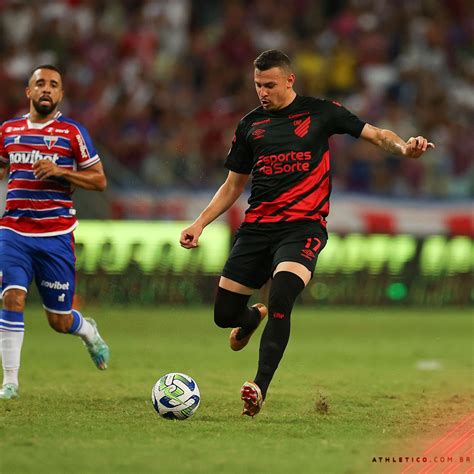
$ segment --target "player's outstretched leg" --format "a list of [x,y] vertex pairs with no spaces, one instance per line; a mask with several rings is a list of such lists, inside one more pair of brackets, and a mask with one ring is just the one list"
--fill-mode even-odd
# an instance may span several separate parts
[[110,355],[108,346],[100,335],[98,331],[96,322],[90,318],[84,318],[80,312],[73,309],[71,312],[73,319],[71,326],[68,330],[69,333],[81,337],[94,363],[98,369],[103,370],[107,369]]
[[244,405],[242,415],[245,415],[253,417],[259,413],[263,405],[263,397],[260,389],[258,385],[253,382],[246,381],[243,385],[240,392],[241,396],[241,400],[244,401]]
[[10,400],[19,398],[19,395],[18,386],[12,383],[6,383],[8,384],[4,384],[0,390],[0,400]]
[[94,327],[95,333],[94,337],[92,338],[90,342],[83,340],[92,359],[98,369],[103,370],[107,369],[110,355],[109,348],[108,346],[100,335],[98,331],[96,322],[91,318],[85,318],[87,322],[88,322]]
[[267,308],[263,303],[258,303],[254,305],[253,304],[252,309],[258,312],[258,317],[259,317],[257,326],[248,326],[233,328],[230,334],[229,341],[231,349],[235,351],[239,351],[243,349],[248,343],[251,337],[260,324],[263,319],[267,316],[268,312]]

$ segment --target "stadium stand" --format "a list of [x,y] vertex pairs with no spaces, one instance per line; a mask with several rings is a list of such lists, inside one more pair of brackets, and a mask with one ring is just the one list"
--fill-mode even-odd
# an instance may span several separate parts
[[[261,50],[278,47],[292,56],[297,73],[297,92],[335,99],[369,122],[395,130],[406,139],[415,130],[433,140],[438,147],[425,160],[405,161],[384,154],[360,140],[347,147],[347,137],[333,138],[333,183],[335,196],[348,192],[367,196],[465,201],[473,196],[474,169],[471,157],[474,141],[472,126],[474,66],[469,47],[469,2],[458,0],[423,1],[327,0],[265,0],[220,2],[216,0],[124,0],[116,3],[102,0],[54,0],[40,3],[15,0],[0,2],[0,117],[4,119],[25,113],[24,84],[31,69],[39,63],[54,63],[64,70],[67,99],[62,110],[84,124],[94,136],[117,196],[125,191],[193,193],[205,189],[215,189],[225,174],[222,164],[238,119],[257,104],[252,82],[251,62]],[[112,193],[104,204],[109,215],[120,217],[120,204]]]

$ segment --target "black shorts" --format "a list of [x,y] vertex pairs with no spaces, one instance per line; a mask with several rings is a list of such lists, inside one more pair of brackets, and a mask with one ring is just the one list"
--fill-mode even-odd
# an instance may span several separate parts
[[235,236],[233,246],[229,257],[224,267],[222,275],[243,285],[256,289],[261,288],[270,277],[278,264],[282,262],[296,262],[302,264],[313,274],[319,253],[327,243],[327,231],[320,223],[313,221],[301,221],[269,224],[243,224],[238,230]]

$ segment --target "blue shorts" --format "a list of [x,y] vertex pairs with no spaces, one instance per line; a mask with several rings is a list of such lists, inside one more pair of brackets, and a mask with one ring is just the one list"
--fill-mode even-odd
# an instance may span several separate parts
[[23,289],[26,293],[34,277],[38,289],[42,299],[44,308],[52,312],[66,314],[71,311],[75,287],[75,270],[74,237],[72,232],[58,236],[46,237],[34,237],[24,236],[7,229],[0,229],[0,293],[2,297],[7,289]]

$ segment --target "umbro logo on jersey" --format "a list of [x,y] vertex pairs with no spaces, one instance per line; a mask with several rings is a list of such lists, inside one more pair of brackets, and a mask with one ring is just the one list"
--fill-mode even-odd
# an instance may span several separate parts
[[252,132],[252,136],[254,139],[255,140],[262,138],[263,138],[264,135],[266,131],[265,129],[257,129]]
[[315,255],[313,251],[309,249],[302,249],[301,252],[301,256],[311,261],[312,260],[314,259]]
[[311,122],[311,117],[307,117],[306,119],[302,120],[295,120],[294,119],[293,124],[295,127],[294,132],[297,136],[301,138],[305,136],[308,133]]
[[44,135],[43,140],[48,149],[50,149],[57,143],[58,139],[58,137],[52,136],[45,136]]

